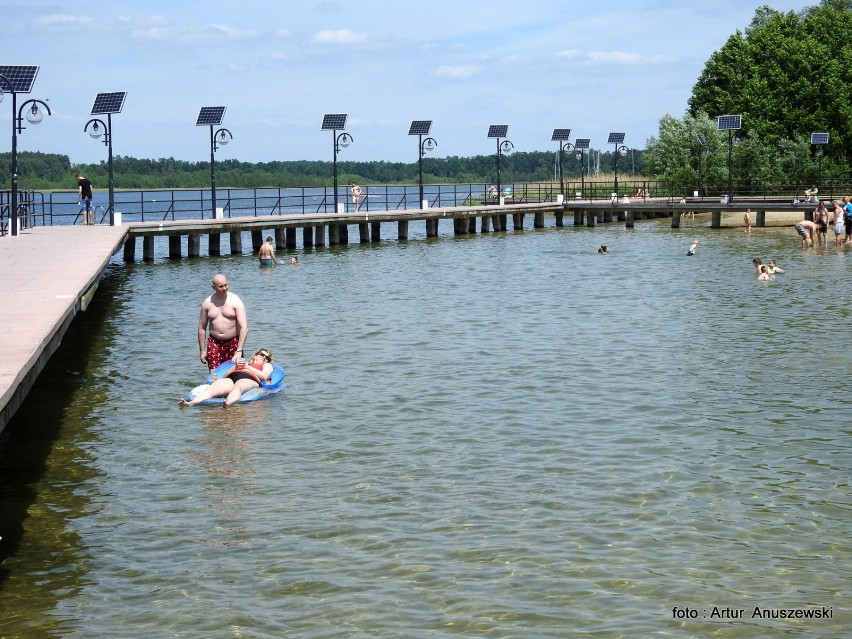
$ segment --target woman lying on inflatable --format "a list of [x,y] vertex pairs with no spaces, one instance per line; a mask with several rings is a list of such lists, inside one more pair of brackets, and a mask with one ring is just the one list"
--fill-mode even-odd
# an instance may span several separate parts
[[[273,358],[268,349],[260,349],[247,360],[238,359],[235,367],[230,361],[215,370],[208,379],[209,383],[195,388],[190,394],[189,399],[179,399],[179,407],[190,406],[216,398],[224,398],[223,409],[242,399],[246,401],[245,394],[256,389],[277,389],[283,379],[283,370],[278,366],[273,366]],[[255,399],[264,394],[250,393],[249,398]]]

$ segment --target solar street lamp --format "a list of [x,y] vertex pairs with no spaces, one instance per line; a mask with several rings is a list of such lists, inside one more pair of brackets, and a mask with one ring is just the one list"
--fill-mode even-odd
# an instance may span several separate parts
[[107,115],[107,123],[98,118],[91,118],[84,127],[84,132],[88,132],[93,139],[104,137],[103,143],[108,147],[108,156],[109,202],[108,206],[109,222],[111,226],[115,225],[114,199],[113,155],[111,114],[121,112],[127,92],[116,92],[112,93],[97,93],[90,115],[103,114]]
[[432,121],[412,121],[408,135],[417,135],[419,138],[419,156],[418,160],[419,170],[419,199],[421,208],[427,208],[424,198],[423,167],[423,158],[427,152],[433,151],[436,147],[437,143],[433,138],[429,137],[423,138],[423,136],[429,134],[431,127]]
[[817,185],[820,186],[821,178],[821,165],[823,154],[823,146],[828,144],[829,140],[829,133],[825,132],[821,133],[811,133],[811,144],[817,146],[818,166],[818,170]]
[[[47,103],[40,100],[32,99],[25,101],[18,109],[17,104],[17,93],[30,93],[38,71],[39,66],[18,66],[0,65],[0,102],[7,91],[12,94],[12,136],[11,167],[12,179],[10,221],[10,234],[14,236],[18,235],[18,186],[17,163],[17,135],[26,128],[23,124],[24,116],[29,123],[35,125],[44,120],[39,105],[45,109],[48,115],[52,115]],[[26,108],[26,116],[23,115]]]
[[338,212],[338,185],[337,156],[341,148],[347,148],[355,139],[349,134],[345,132],[338,134],[337,131],[345,129],[347,114],[325,114],[322,123],[321,130],[333,130],[333,165],[334,211]]
[[497,142],[496,164],[497,172],[497,190],[498,198],[502,198],[501,171],[501,158],[503,154],[511,151],[514,147],[510,141],[506,140],[500,141],[507,135],[508,125],[490,125],[487,138],[496,138]]
[[610,132],[608,138],[608,144],[614,144],[615,147],[613,155],[614,188],[614,198],[618,199],[618,164],[617,164],[619,155],[625,155],[629,150],[629,148],[623,145],[625,133]]
[[725,130],[728,131],[728,148],[729,146],[727,169],[728,167],[728,184],[727,205],[732,203],[733,182],[732,179],[732,150],[734,142],[734,131],[741,129],[741,115],[724,115],[717,118],[717,130],[721,131]]
[[202,107],[200,111],[196,122],[196,126],[209,126],[210,132],[210,153],[211,183],[211,195],[212,217],[217,218],[217,206],[215,172],[215,153],[220,147],[225,145],[233,139],[232,133],[227,128],[220,128],[214,131],[214,127],[221,125],[225,113],[226,107],[223,106],[219,107]]
[[703,197],[703,192],[702,188],[703,182],[702,163],[704,152],[705,143],[706,143],[704,136],[696,133],[694,137],[698,145],[698,190],[697,192],[699,197]]
[[585,191],[584,184],[584,176],[587,168],[584,159],[585,152],[590,148],[590,139],[584,138],[575,139],[574,147],[576,151],[576,156],[580,163],[581,171],[581,194]]
[[563,168],[563,163],[564,157],[563,152],[566,148],[572,150],[576,148],[567,141],[570,139],[571,129],[554,129],[552,133],[551,141],[559,141],[559,167],[560,193],[564,197],[565,192]]

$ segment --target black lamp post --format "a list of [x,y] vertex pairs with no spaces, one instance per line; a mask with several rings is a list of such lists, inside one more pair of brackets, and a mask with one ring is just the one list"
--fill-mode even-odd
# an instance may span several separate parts
[[585,160],[585,153],[590,147],[590,139],[584,138],[575,139],[574,147],[576,151],[576,157],[580,163],[581,175],[581,194],[585,192],[584,181],[584,177],[588,167],[587,166]]
[[500,141],[507,135],[508,125],[490,125],[487,137],[492,138],[496,138],[497,144],[496,162],[497,176],[497,193],[498,201],[502,194],[501,171],[501,158],[503,153],[508,153],[514,148],[512,143],[507,140]]
[[17,93],[29,93],[39,67],[13,67],[1,66],[0,71],[0,101],[2,101],[4,92],[8,91],[12,96],[12,139],[11,162],[12,184],[10,219],[10,234],[15,237],[18,233],[18,185],[17,162],[17,135],[26,128],[23,124],[24,117],[23,112],[27,109],[26,120],[33,125],[40,123],[43,119],[43,115],[39,109],[39,104],[46,110],[48,115],[52,115],[48,105],[41,100],[31,99],[26,101],[17,108]]
[[334,144],[333,167],[334,202],[334,209],[336,213],[338,209],[338,181],[337,158],[340,149],[348,147],[355,139],[350,134],[343,132],[337,135],[335,130]]
[[630,149],[622,144],[625,137],[625,133],[610,132],[608,138],[608,144],[614,144],[613,162],[614,182],[614,199],[618,200],[618,169],[617,162],[619,154],[625,154]]
[[571,129],[554,129],[552,134],[551,141],[559,141],[559,157],[558,155],[559,167],[560,191],[564,199],[565,191],[563,166],[564,158],[563,151],[567,148],[574,149],[575,147],[568,142],[571,133]]
[[215,219],[217,209],[216,205],[217,203],[215,174],[215,153],[220,147],[225,145],[233,139],[232,133],[224,127],[219,129],[214,132],[213,125],[210,125],[210,137],[211,159],[210,163],[211,167],[211,197],[213,213]]
[[437,147],[437,143],[432,137],[422,137],[429,134],[431,127],[432,121],[416,120],[411,123],[409,131],[409,135],[417,135],[419,140],[418,146],[419,150],[418,164],[419,170],[419,199],[420,207],[424,209],[423,158],[426,152],[431,152]]
[[816,151],[818,158],[818,167],[817,186],[821,188],[821,165],[823,154],[823,146],[829,144],[829,133],[825,132],[817,133],[816,132],[811,134],[811,144],[818,147]]
[[734,132],[741,128],[742,120],[742,115],[723,115],[717,117],[717,130],[721,131],[724,130],[728,131],[728,158],[727,162],[728,176],[728,184],[727,203],[732,204],[733,185],[732,170],[732,150],[734,142]]
[[698,146],[698,196],[703,198],[703,181],[702,164],[704,152],[705,138],[701,135],[696,133],[694,136]]
[[[84,127],[84,132],[88,132],[93,139],[104,137],[103,143],[108,146],[108,180],[109,200],[108,205],[109,221],[110,225],[114,225],[114,192],[113,159],[111,115],[107,114],[108,123],[98,118],[90,119]],[[88,129],[91,125],[91,130]]]

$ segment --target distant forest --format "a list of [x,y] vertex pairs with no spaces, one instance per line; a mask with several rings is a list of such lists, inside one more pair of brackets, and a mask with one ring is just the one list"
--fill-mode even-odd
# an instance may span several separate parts
[[[216,162],[216,185],[223,188],[288,187],[316,187],[331,186],[333,182],[333,167],[331,162],[315,161],[283,161],[252,163],[229,159]],[[155,160],[118,156],[113,161],[114,187],[122,189],[210,188],[210,162],[190,162],[167,158]],[[108,163],[72,165],[67,155],[33,152],[19,152],[18,157],[19,188],[39,190],[76,190],[75,172],[79,170],[99,188],[106,188],[108,181]],[[482,155],[471,157],[423,158],[424,183],[493,183],[496,179],[496,155]],[[339,184],[356,181],[362,184],[416,184],[419,179],[418,163],[374,161],[370,162],[337,162]],[[555,178],[557,151],[513,152],[501,157],[501,179],[503,183],[549,181]],[[580,178],[580,162],[572,153],[564,152],[563,174],[567,178]],[[640,173],[642,153],[636,150],[634,158],[619,158],[619,171]],[[9,188],[11,158],[9,153],[0,154],[0,189]],[[601,153],[600,165],[606,173],[612,169],[612,153]]]

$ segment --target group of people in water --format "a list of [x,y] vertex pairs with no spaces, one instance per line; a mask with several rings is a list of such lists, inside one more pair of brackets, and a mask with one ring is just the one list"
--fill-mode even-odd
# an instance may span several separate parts
[[229,407],[246,392],[269,380],[274,370],[272,352],[266,348],[257,349],[247,360],[244,356],[244,347],[249,328],[246,308],[241,298],[230,290],[227,278],[224,274],[216,274],[212,281],[213,293],[204,299],[201,306],[197,331],[200,361],[206,364],[211,373],[225,362],[232,361],[236,365],[221,377],[216,378],[192,399],[179,399],[179,407],[191,406],[211,398],[224,397],[223,409]]

